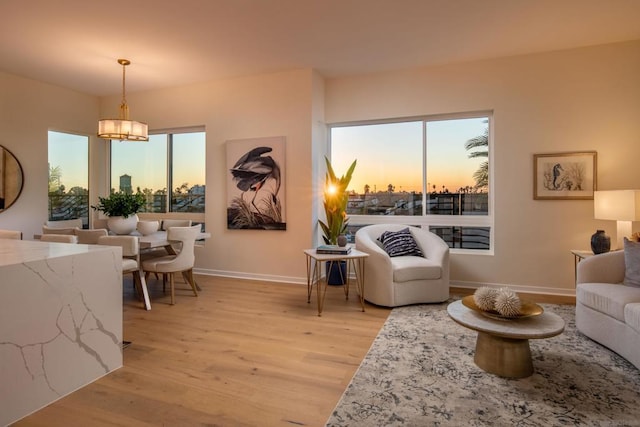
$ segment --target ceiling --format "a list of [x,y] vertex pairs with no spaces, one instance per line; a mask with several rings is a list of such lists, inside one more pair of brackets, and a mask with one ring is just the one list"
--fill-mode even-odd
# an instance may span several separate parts
[[314,68],[327,78],[333,77],[443,64],[640,39],[640,0],[157,0],[111,0],[107,2],[86,0],[0,0],[0,70],[99,96],[119,94],[121,90],[121,67],[115,59],[126,58],[133,62],[127,69],[127,92],[178,86],[217,79],[303,68]]

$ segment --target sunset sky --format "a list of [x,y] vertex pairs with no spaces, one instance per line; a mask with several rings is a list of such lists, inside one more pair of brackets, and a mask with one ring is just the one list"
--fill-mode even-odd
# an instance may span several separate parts
[[[343,175],[353,161],[357,158],[357,165],[349,189],[362,194],[367,183],[370,187],[370,191],[386,191],[389,184],[393,185],[396,191],[411,191],[422,192],[423,172],[423,152],[422,121],[410,122],[360,126],[334,127],[331,134],[331,151],[332,165],[337,175]],[[436,191],[441,191],[443,187],[454,193],[459,187],[474,186],[473,174],[486,158],[468,159],[469,152],[463,146],[469,139],[482,135],[487,127],[486,118],[473,118],[427,122],[427,179],[430,189],[436,184]]]

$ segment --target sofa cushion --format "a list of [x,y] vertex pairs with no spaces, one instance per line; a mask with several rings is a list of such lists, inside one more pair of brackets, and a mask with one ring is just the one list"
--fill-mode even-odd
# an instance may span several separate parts
[[393,272],[393,281],[397,283],[405,282],[415,280],[430,280],[439,279],[442,274],[442,267],[435,262],[422,257],[412,256],[391,257],[391,261]]
[[423,255],[408,227],[401,230],[393,232],[393,231],[384,231],[378,239],[382,244],[384,249],[390,257],[404,256],[408,255],[422,257]]
[[638,303],[630,303],[625,306],[624,311],[625,323],[635,331],[635,332],[640,334],[640,302]]
[[640,288],[631,286],[599,283],[582,283],[577,286],[576,295],[577,301],[590,308],[610,316],[620,321],[625,322],[625,305],[632,303],[640,303]]
[[625,285],[636,286],[640,286],[640,243],[631,241],[625,237],[624,240],[625,275],[624,282]]

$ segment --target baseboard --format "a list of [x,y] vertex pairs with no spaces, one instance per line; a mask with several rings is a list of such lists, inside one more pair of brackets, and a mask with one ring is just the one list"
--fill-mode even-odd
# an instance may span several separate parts
[[[562,289],[545,287],[523,286],[509,284],[489,283],[472,282],[464,281],[450,281],[450,287],[457,288],[468,291],[469,294],[479,287],[486,286],[494,288],[508,287],[518,293],[523,294],[546,296],[550,296],[557,300],[575,301],[575,289]],[[262,281],[306,285],[308,280],[304,277],[284,276],[273,275],[257,274],[243,272],[194,268],[194,273],[203,275]]]
[[307,285],[307,279],[303,278],[288,276],[267,275],[263,274],[256,274],[244,272],[218,270],[194,268],[194,274],[198,274],[212,276],[243,279],[252,280],[257,280],[271,282],[285,283]]
[[575,288],[571,289],[562,289],[545,287],[523,286],[510,284],[490,283],[471,282],[459,281],[451,281],[449,286],[466,289],[476,289],[483,286],[494,288],[498,288],[507,287],[518,293],[550,295],[565,297],[575,297]]

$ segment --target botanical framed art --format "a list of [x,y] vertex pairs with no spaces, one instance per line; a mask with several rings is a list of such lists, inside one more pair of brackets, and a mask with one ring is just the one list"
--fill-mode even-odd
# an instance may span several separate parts
[[534,200],[584,200],[593,199],[597,184],[597,154],[594,150],[585,152],[575,152],[540,154],[534,154]]
[[247,229],[286,230],[285,211],[285,137],[267,137],[260,138],[226,141],[227,178],[227,229]]

